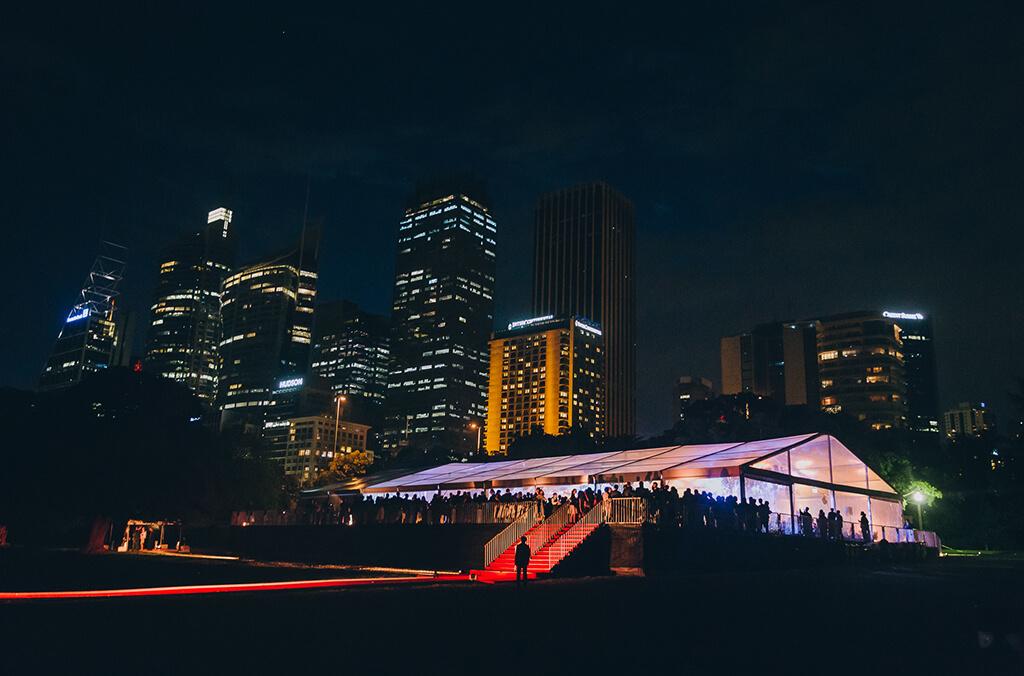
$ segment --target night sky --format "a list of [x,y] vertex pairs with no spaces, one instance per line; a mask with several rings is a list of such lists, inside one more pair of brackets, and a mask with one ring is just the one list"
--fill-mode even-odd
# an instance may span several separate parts
[[327,14],[298,14],[288,2],[257,10],[173,13],[168,4],[107,11],[93,2],[73,13],[47,5],[45,16],[6,14],[0,28],[0,214],[11,290],[0,339],[8,363],[0,384],[32,388],[102,237],[118,238],[131,248],[124,302],[143,312],[148,307],[160,246],[203,223],[208,209],[233,208],[244,261],[256,258],[297,236],[310,176],[310,215],[325,223],[320,298],[348,297],[380,313],[389,309],[397,222],[415,181],[451,171],[473,171],[486,179],[499,229],[498,325],[530,314],[532,208],[538,193],[582,181],[604,178],[635,201],[638,233],[639,433],[657,433],[671,424],[671,383],[682,373],[719,378],[718,337],[764,322],[869,308],[920,311],[934,315],[942,403],[984,399],[1005,413],[1014,374],[1024,375],[1021,252],[1024,62],[1019,4],[981,8],[970,3],[716,3],[623,13],[624,5],[507,4],[503,13],[484,3],[375,10],[335,2]]

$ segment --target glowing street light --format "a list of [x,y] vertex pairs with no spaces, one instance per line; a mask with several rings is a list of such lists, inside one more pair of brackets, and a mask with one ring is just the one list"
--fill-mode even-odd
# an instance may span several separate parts
[[918,526],[919,530],[923,530],[923,525],[922,504],[926,501],[926,496],[920,491],[914,491],[910,496],[912,501],[916,504],[918,516]]
[[340,417],[343,404],[347,401],[347,397],[343,395],[336,395],[336,419],[334,445],[334,455],[337,455],[339,450],[339,435]]
[[482,430],[481,425],[476,422],[469,422],[468,428],[472,430],[476,430],[477,437],[476,444],[476,453],[479,454],[481,449],[480,450],[481,442],[481,434]]

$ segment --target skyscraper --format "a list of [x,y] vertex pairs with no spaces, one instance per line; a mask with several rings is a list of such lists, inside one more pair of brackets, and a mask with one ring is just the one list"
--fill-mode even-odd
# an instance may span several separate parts
[[931,318],[919,312],[907,312],[883,311],[883,317],[896,321],[903,345],[909,429],[916,432],[940,433],[939,409],[934,340]]
[[824,411],[846,413],[876,430],[903,428],[907,427],[907,410],[904,349],[900,327],[891,319],[878,312],[856,312],[821,319],[818,337],[818,366],[821,389],[821,406]]
[[364,311],[351,301],[344,300],[323,303],[317,306],[313,346],[312,371],[328,382],[334,393],[346,396],[347,419],[368,424],[378,429],[381,424],[390,363],[390,321],[385,317]]
[[319,229],[304,227],[298,246],[268,260],[245,267],[225,278],[221,303],[223,330],[219,346],[221,358],[217,399],[222,429],[258,433],[262,430],[266,409],[272,405],[275,386],[283,379],[303,376],[309,369],[317,278]]
[[124,275],[126,248],[113,243],[102,242],[100,251],[89,272],[78,299],[69,312],[40,378],[38,390],[45,391],[69,387],[78,383],[89,374],[111,366],[121,338],[117,330],[118,323],[116,301],[119,294],[118,287]]
[[605,414],[603,337],[601,329],[583,318],[556,318],[545,316],[510,323],[507,330],[496,332],[490,343],[489,394],[484,446],[488,453],[507,454],[515,439],[537,431],[552,435],[564,434],[575,427],[598,439],[604,435]]
[[605,340],[606,426],[609,437],[635,434],[636,344],[635,317],[635,230],[633,205],[628,199],[601,181],[572,187],[541,196],[535,209],[533,312],[536,316],[586,316],[601,325]]
[[486,414],[488,354],[487,345],[493,322],[497,225],[479,196],[459,189],[421,191],[406,210],[399,227],[392,318],[392,362],[388,386],[384,447],[391,452],[406,444],[420,448],[442,447],[465,455],[475,450],[476,434],[468,425],[482,423]]
[[774,398],[787,405],[817,405],[818,395],[817,350],[817,322],[807,320],[796,322],[778,322],[759,325],[750,331],[721,339],[722,394],[730,395],[748,392],[761,396]]
[[234,240],[231,211],[222,207],[209,212],[205,227],[191,233],[167,249],[161,258],[156,294],[151,309],[151,319],[145,359],[148,368],[191,389],[205,405],[212,406],[216,397],[219,365],[219,343],[222,337],[221,288],[234,263]]

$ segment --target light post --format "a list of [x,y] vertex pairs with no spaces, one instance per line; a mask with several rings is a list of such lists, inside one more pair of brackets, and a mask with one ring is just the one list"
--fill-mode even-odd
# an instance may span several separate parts
[[343,403],[347,401],[346,395],[336,395],[336,422],[335,427],[334,450],[334,455],[338,455],[339,445],[339,437],[340,417]]
[[916,504],[918,516],[918,529],[923,531],[923,526],[922,505],[926,498],[924,494],[920,491],[914,491],[910,496],[913,502]]
[[468,426],[470,430],[476,430],[476,454],[480,454],[481,439],[481,435],[482,429],[481,425],[476,422],[470,422]]

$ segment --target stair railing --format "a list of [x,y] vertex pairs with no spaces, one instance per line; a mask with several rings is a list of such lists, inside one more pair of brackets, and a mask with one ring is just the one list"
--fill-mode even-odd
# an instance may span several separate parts
[[561,561],[606,520],[606,512],[599,503],[586,513],[558,538],[548,544],[544,551],[548,553],[554,564]]
[[541,515],[538,501],[530,501],[520,516],[486,543],[484,547],[484,567],[488,566],[540,521]]
[[527,544],[531,547],[531,552],[535,553],[539,551],[551,541],[563,528],[569,521],[569,511],[570,503],[564,503],[552,512],[552,514],[545,518],[538,524],[538,528],[527,534]]
[[612,524],[644,524],[649,518],[647,503],[642,497],[621,497],[611,499],[606,507],[604,501],[597,505],[605,510],[605,522]]

